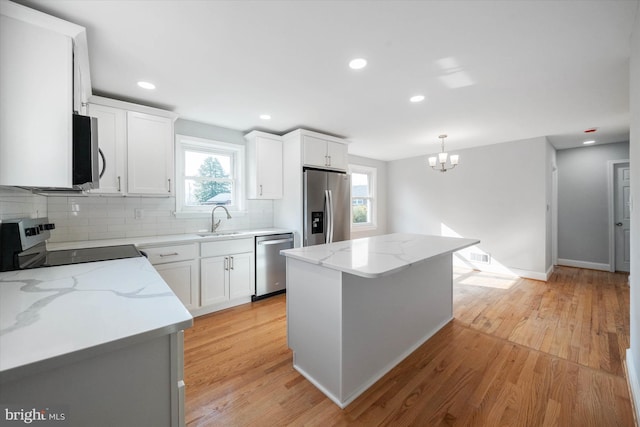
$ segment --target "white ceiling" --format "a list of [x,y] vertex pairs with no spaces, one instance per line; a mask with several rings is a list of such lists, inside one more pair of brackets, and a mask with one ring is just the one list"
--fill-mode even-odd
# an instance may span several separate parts
[[[349,138],[350,153],[385,160],[428,154],[439,150],[438,134],[448,133],[447,149],[454,149],[545,136],[558,148],[578,147],[584,139],[583,130],[594,126],[600,130],[591,136],[601,143],[629,141],[629,75],[630,37],[640,0],[458,1],[146,1],[19,0],[20,3],[87,27],[92,83],[95,93],[171,109],[183,118],[242,131],[258,129],[280,133],[302,127]],[[354,57],[366,57],[369,66],[356,72],[346,65]],[[135,86],[138,80],[152,81],[158,88],[151,93]],[[414,94],[424,94],[427,101],[414,105],[407,100]],[[258,118],[263,112],[273,116],[268,123]]]

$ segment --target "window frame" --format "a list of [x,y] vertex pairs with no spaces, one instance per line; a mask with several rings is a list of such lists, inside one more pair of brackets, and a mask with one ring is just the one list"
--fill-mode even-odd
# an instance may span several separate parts
[[[349,164],[348,169],[350,174],[354,173],[368,175],[369,177],[369,195],[365,197],[355,197],[351,194],[350,201],[351,199],[351,227],[352,231],[365,231],[377,229],[377,167],[355,164]],[[370,201],[371,211],[371,222],[361,223],[353,223],[353,206],[354,199],[365,199]],[[353,193],[353,181],[351,187],[351,193]]]
[[184,201],[185,195],[185,153],[187,151],[195,151],[216,154],[229,155],[232,159],[232,176],[229,180],[232,184],[232,196],[233,204],[224,206],[231,212],[239,212],[243,210],[245,205],[244,184],[244,171],[245,147],[242,145],[184,135],[176,134],[176,142],[175,146],[176,160],[175,192],[176,194],[176,217],[203,217],[208,216],[216,205],[191,206],[185,205]]

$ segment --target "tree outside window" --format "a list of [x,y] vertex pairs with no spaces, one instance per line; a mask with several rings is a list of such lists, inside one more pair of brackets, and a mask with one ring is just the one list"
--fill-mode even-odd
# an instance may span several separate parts
[[178,191],[176,197],[176,208],[178,212],[210,212],[212,207],[216,205],[223,205],[235,209],[240,208],[241,196],[239,177],[242,173],[241,158],[244,154],[243,147],[238,145],[177,135],[177,175]]

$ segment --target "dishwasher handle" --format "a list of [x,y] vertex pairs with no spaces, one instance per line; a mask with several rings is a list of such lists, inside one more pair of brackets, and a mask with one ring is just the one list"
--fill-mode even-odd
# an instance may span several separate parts
[[293,242],[293,238],[289,238],[287,239],[267,240],[257,242],[257,245],[262,245],[266,246],[269,245],[273,245],[291,242]]

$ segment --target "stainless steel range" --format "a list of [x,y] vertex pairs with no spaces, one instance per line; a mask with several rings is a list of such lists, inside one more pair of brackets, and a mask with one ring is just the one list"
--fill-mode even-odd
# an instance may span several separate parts
[[23,218],[3,221],[0,225],[0,271],[9,271],[41,267],[47,267],[81,263],[138,257],[143,256],[134,245],[122,245],[68,250],[46,251],[46,241],[50,236],[50,230],[55,229],[55,224],[49,222],[47,217],[42,218]]

